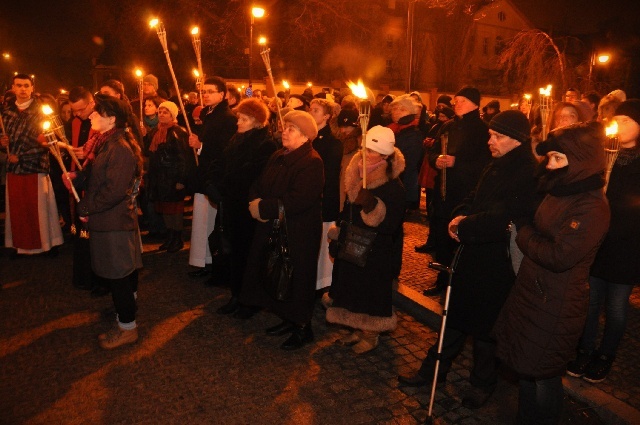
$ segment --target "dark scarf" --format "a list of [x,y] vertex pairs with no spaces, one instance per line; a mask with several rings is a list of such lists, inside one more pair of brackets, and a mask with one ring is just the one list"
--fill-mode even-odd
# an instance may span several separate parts
[[640,157],[640,150],[637,146],[630,148],[621,148],[619,151],[618,156],[616,160],[616,165],[624,166],[629,164],[639,157]]
[[149,149],[150,152],[155,152],[160,144],[165,143],[167,138],[168,130],[175,124],[171,123],[167,124],[159,123],[153,136]]
[[594,190],[604,187],[605,182],[602,174],[593,174],[585,179],[562,185],[554,185],[549,192],[552,196],[568,196],[580,193],[588,192]]
[[407,116],[400,118],[397,123],[392,123],[387,126],[396,134],[403,130],[407,128],[414,127],[418,126],[419,122],[419,118],[416,118],[415,115],[407,115]]
[[85,160],[83,166],[93,162],[95,158],[96,154],[102,146],[108,139],[119,131],[124,133],[124,129],[120,129],[115,127],[103,133],[96,133],[83,145],[83,149],[85,154]]
[[147,127],[152,128],[152,129],[157,127],[159,122],[159,119],[157,114],[152,117],[146,116],[144,118],[144,123]]

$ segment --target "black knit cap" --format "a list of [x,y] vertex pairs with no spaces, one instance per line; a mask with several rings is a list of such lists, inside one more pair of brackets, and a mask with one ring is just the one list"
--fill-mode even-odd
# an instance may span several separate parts
[[629,99],[622,103],[616,108],[615,115],[618,116],[628,116],[633,120],[640,125],[640,99]]
[[490,129],[519,141],[524,144],[530,140],[530,123],[526,116],[522,112],[514,110],[508,110],[495,115],[492,119],[489,124]]
[[444,104],[448,107],[451,107],[451,97],[447,95],[440,95],[437,99],[436,103],[439,104]]
[[481,97],[480,92],[477,88],[469,86],[466,86],[462,88],[454,95],[457,96],[462,96],[468,99],[476,105],[479,106]]
[[358,118],[359,120],[359,114],[357,110],[353,109],[342,109],[339,114],[337,118],[337,125],[340,127],[346,127],[350,126],[355,127],[359,127]]

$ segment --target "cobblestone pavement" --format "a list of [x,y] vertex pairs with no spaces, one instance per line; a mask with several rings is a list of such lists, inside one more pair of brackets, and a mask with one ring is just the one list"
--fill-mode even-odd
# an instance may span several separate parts
[[[430,388],[398,389],[396,375],[417,369],[428,347],[436,342],[436,332],[399,310],[399,326],[393,333],[382,336],[379,348],[359,358],[334,343],[343,330],[326,324],[319,302],[313,320],[316,342],[296,352],[284,352],[277,347],[283,339],[265,336],[264,328],[278,322],[274,316],[263,311],[247,322],[216,314],[214,310],[226,301],[228,290],[203,286],[203,282],[186,278],[188,247],[176,254],[157,253],[158,243],[145,239],[144,269],[140,278],[138,323],[141,337],[137,344],[112,351],[100,350],[95,337],[114,323],[110,297],[92,299],[87,292],[74,289],[71,284],[72,246],[64,245],[57,258],[39,257],[12,259],[0,257],[0,358],[0,424],[179,424],[417,424],[426,420]],[[456,362],[446,384],[438,387],[434,409],[437,424],[512,424],[517,402],[516,385],[503,379],[488,404],[476,412],[461,407],[460,400],[467,386],[471,355],[467,348]],[[406,224],[405,260],[401,281],[428,287],[425,256],[413,253],[413,246],[426,237],[425,225],[418,219]],[[626,403],[637,402],[637,361],[633,373],[621,370],[624,361],[638,357],[627,335],[609,386],[624,389]],[[567,396],[563,424],[605,424],[589,405]],[[637,330],[637,321],[629,330]]]

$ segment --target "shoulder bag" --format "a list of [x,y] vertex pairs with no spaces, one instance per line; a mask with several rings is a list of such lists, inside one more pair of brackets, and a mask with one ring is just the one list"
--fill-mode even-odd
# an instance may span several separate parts
[[292,284],[293,266],[288,245],[286,219],[284,207],[280,199],[278,202],[279,217],[273,221],[273,225],[265,246],[263,277],[264,288],[268,295],[279,301],[286,301],[291,298],[292,288]]
[[377,235],[376,231],[360,227],[353,224],[352,215],[352,205],[350,202],[349,206],[350,210],[349,217],[349,221],[342,220],[340,227],[339,246],[337,258],[354,264],[360,267],[364,267]]

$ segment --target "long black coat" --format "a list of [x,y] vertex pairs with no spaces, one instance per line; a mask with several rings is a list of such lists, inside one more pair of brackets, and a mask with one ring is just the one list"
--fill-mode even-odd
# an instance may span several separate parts
[[509,236],[508,227],[510,222],[524,216],[532,216],[535,187],[534,172],[536,163],[531,151],[530,146],[528,144],[519,146],[500,158],[494,159],[484,170],[476,188],[453,214],[467,216],[459,223],[458,236],[464,245],[453,281],[447,326],[478,336],[488,335],[515,279],[509,255]]
[[[186,193],[186,189],[188,169],[188,165],[192,159],[193,154],[188,144],[188,136],[185,130],[181,127],[175,125],[168,129],[165,143],[159,144],[155,152],[150,152],[149,163],[149,169],[145,177],[147,189],[151,201],[172,202],[176,202],[183,201]],[[149,132],[149,139],[153,141],[153,136],[157,132],[157,128]],[[175,187],[178,182],[186,187],[179,190]]]
[[[597,254],[592,267],[591,275],[616,284],[629,284],[634,285],[640,283],[640,262],[638,256],[640,252],[640,158],[637,148],[625,159],[626,155],[620,155],[612,170],[606,195],[611,209],[611,221],[608,233]],[[627,164],[627,158],[637,156]],[[621,162],[625,162],[624,166]]]
[[[248,305],[259,305],[267,308],[284,319],[300,324],[308,323],[311,319],[314,307],[318,257],[320,246],[322,230],[321,199],[324,185],[323,164],[319,155],[312,147],[311,142],[307,142],[290,153],[283,148],[275,152],[269,160],[261,176],[250,192],[249,200],[261,198],[259,209],[261,218],[269,220],[265,223],[257,222],[242,286],[241,301]],[[293,265],[292,292],[291,300],[285,301],[275,301],[264,291],[261,280],[261,268],[263,264],[263,250],[272,227],[273,219],[278,218],[278,200],[282,201],[286,214],[288,241]]]
[[322,203],[322,214],[323,222],[331,222],[337,219],[340,209],[340,181],[341,165],[343,154],[343,145],[341,141],[335,138],[331,132],[331,126],[327,125],[318,131],[318,135],[312,144],[322,159],[324,166],[325,186],[324,184]]

